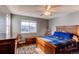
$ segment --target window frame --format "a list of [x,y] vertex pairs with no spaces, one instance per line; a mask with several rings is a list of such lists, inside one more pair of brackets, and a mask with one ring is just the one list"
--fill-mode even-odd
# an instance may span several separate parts
[[[20,29],[21,33],[36,33],[37,33],[37,21],[33,21],[29,20],[31,21],[27,20],[22,20],[20,24],[21,26],[20,25],[21,29],[20,27],[21,31]],[[29,31],[27,32],[26,31],[24,32],[25,31],[22,32],[22,24],[21,23],[24,22],[28,22],[29,24]],[[30,23],[35,23],[36,25],[35,24],[36,28],[35,26],[35,32],[31,32],[30,29]]]

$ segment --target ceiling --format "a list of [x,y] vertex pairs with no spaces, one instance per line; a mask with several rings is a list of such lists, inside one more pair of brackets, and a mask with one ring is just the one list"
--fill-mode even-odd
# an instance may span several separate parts
[[79,11],[79,6],[77,5],[55,5],[57,6],[53,5],[52,6],[52,11],[53,9],[56,10],[52,12],[52,16],[49,15],[47,16],[44,15],[40,16],[43,12],[45,9],[45,5],[6,5],[8,6],[4,5],[0,5],[0,13],[10,13],[20,15],[28,16],[33,17],[46,19],[50,19],[56,17],[63,16],[69,14],[73,12]]

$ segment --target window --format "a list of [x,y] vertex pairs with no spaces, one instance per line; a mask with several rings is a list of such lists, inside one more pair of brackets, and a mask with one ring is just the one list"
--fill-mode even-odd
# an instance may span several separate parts
[[21,33],[36,33],[37,31],[37,25],[36,21],[22,21],[21,24]]

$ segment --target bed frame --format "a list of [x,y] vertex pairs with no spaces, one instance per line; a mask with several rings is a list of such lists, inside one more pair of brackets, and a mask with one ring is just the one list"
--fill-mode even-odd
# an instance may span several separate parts
[[[50,54],[55,54],[56,52],[57,46],[53,45],[55,44],[50,44],[42,39],[43,38],[37,37],[36,44],[37,48],[38,48],[43,52],[41,53]],[[79,25],[72,25],[68,26],[56,26],[56,31],[65,32],[71,33],[75,35],[79,38]]]

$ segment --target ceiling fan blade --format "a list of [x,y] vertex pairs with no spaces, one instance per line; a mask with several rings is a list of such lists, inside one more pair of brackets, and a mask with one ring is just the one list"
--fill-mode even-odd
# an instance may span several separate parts
[[51,6],[49,4],[46,9],[46,10],[50,10]]
[[53,9],[51,10],[49,11],[51,12],[56,12],[58,10]]
[[[57,11],[56,8],[60,6],[50,5],[45,5],[43,10],[41,10],[39,11],[43,13],[39,16],[42,16],[46,14],[48,14],[47,16],[52,16],[52,12],[53,13]],[[50,13],[51,14],[49,14],[49,13]]]

